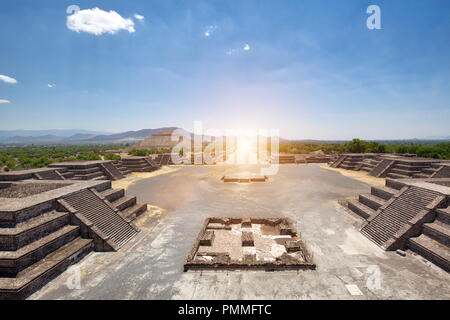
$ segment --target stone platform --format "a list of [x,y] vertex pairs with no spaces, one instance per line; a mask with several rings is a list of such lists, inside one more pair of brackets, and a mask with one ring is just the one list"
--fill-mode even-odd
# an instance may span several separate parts
[[70,180],[118,180],[124,178],[123,174],[111,160],[96,160],[94,161],[72,161],[56,163],[48,165],[51,168],[60,168],[71,174]]
[[450,273],[450,178],[409,179],[392,179],[388,178],[384,187],[371,187],[371,194],[360,194],[357,199],[351,199],[343,203],[351,212],[365,219],[361,232],[366,237],[385,250],[410,249]]
[[136,216],[148,210],[146,204],[136,204],[136,197],[126,197],[123,190],[111,189],[111,181],[39,180],[26,180],[24,181],[0,182],[0,299],[22,299],[55,277],[69,266],[78,261],[93,250],[98,251],[117,251],[139,232],[132,222]]
[[246,172],[242,172],[240,173],[236,173],[223,176],[221,179],[224,182],[247,183],[256,182],[265,182],[269,179],[267,178],[269,177],[255,173]]
[[184,267],[184,271],[191,270],[217,269],[234,270],[264,270],[268,271],[283,270],[315,269],[315,265],[312,261],[312,257],[289,219],[284,218],[207,218],[195,243]]

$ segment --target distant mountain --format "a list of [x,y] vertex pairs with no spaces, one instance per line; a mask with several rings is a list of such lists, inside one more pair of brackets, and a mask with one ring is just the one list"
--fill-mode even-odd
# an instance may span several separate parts
[[86,130],[80,129],[52,129],[50,130],[0,130],[0,138],[3,137],[38,137],[50,135],[53,136],[66,137],[70,137],[77,134],[87,134],[100,135],[111,134],[106,132]]
[[68,143],[72,144],[79,143],[87,143],[91,144],[96,143],[118,143],[129,142],[133,143],[138,142],[152,135],[161,131],[172,130],[179,129],[176,127],[163,127],[165,128],[148,129],[144,129],[136,131],[130,131],[110,134],[102,132],[83,130],[29,130],[22,130],[0,131],[0,144],[61,144]]
[[[137,143],[157,133],[164,131],[172,131],[178,129],[178,127],[162,127],[164,128],[146,129],[134,131],[129,131],[118,133],[110,133],[78,129],[62,130],[0,130],[0,144],[91,144],[100,143],[104,144],[125,143]],[[384,139],[370,140],[365,141],[375,141],[383,143],[432,143],[446,141],[450,141],[450,136],[430,137],[420,139],[396,139],[388,140]],[[326,140],[304,139],[284,139],[280,137],[280,142],[315,143],[343,143],[350,140]]]
[[66,138],[62,137],[53,135],[42,135],[44,136],[39,136],[35,137],[31,136],[24,136],[4,137],[0,137],[0,142],[3,143],[15,144],[22,143],[52,143],[61,142]]
[[105,135],[98,135],[89,139],[91,141],[133,141],[142,140],[152,135],[161,131],[172,130],[179,129],[176,127],[162,127],[164,128],[150,129],[144,129],[136,131],[129,131],[121,133]]
[[450,136],[428,136],[430,137],[425,137],[425,139],[430,140],[450,140]]

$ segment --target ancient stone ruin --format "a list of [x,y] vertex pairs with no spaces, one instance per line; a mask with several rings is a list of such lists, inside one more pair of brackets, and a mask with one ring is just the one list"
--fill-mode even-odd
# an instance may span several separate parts
[[266,176],[254,173],[244,172],[240,172],[242,173],[238,173],[226,175],[221,178],[222,181],[225,182],[246,183],[259,182],[266,182],[269,178]]
[[412,156],[385,154],[372,154],[368,153],[360,154],[346,154],[341,155],[338,159],[331,164],[331,168],[340,168],[349,170],[362,171],[368,172],[370,176],[385,178],[385,177],[398,179],[413,178],[450,178],[450,162],[437,159],[421,158]]
[[147,205],[136,203],[136,197],[127,197],[123,190],[111,189],[111,181],[77,180],[50,181],[46,180],[27,180],[23,181],[0,182],[0,299],[21,299],[38,289],[57,275],[92,251],[117,251],[140,231],[132,222],[136,217],[147,210]]
[[316,269],[312,257],[300,236],[289,219],[285,218],[208,218],[204,223],[184,266],[184,270],[264,270],[268,271],[285,270]]
[[388,178],[384,187],[371,186],[371,194],[360,194],[357,199],[350,199],[344,204],[351,212],[364,219],[364,223],[361,229],[362,234],[385,250],[410,249],[444,269],[450,272],[450,178],[408,179],[394,179]]

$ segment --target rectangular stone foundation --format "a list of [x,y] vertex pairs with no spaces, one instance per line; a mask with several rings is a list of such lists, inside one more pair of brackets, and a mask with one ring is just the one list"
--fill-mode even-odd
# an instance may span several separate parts
[[312,257],[289,219],[285,218],[215,218],[206,219],[184,266],[184,271],[193,270],[263,270],[267,271],[282,270],[294,270],[309,269],[313,270],[317,267],[313,262]]

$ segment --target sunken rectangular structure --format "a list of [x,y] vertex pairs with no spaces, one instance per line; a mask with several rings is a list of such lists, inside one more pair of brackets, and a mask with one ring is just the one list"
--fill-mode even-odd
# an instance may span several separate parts
[[317,266],[312,262],[312,257],[290,220],[286,218],[208,218],[204,223],[184,266],[184,271],[193,270],[264,270],[268,271],[309,269],[314,270]]

